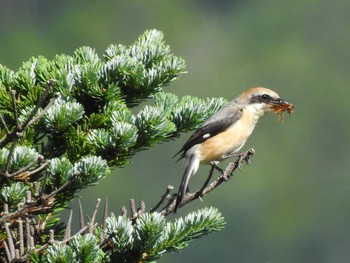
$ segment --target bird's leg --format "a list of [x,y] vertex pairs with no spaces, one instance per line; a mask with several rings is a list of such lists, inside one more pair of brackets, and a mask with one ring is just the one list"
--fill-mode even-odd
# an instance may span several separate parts
[[208,185],[212,177],[213,173],[213,172],[215,168],[212,164],[211,167],[211,168],[208,176],[206,180],[200,190],[199,191],[201,197],[202,195],[204,190]]
[[201,197],[204,190],[208,185],[212,177],[214,170],[214,169],[218,170],[223,176],[223,173],[224,171],[216,165],[220,162],[214,161],[210,163],[211,167],[209,174],[206,180],[200,190],[199,191]]
[[228,153],[230,154],[226,154],[221,157],[220,161],[225,160],[232,157],[238,157],[242,154],[240,153]]
[[250,149],[240,154],[240,156],[241,154],[240,161],[244,161],[248,164],[251,164],[251,157],[255,154],[255,150],[252,148],[250,148]]
[[256,151],[252,148],[244,152],[239,154],[239,157],[237,161],[237,168],[240,170],[242,170],[241,165],[242,162],[245,161],[247,165],[248,164],[251,164],[251,159],[250,161],[251,156],[253,156],[255,152]]
[[233,157],[238,157],[237,163],[239,165],[237,166],[239,170],[242,170],[241,165],[242,160],[243,162],[243,156],[245,153],[245,152],[243,153],[232,153],[226,154],[221,157],[220,161]]
[[212,166],[212,170],[215,169],[220,172],[220,173],[222,177],[225,181],[228,181],[229,178],[225,175],[225,171],[218,166],[219,162],[220,161],[214,161],[209,164]]
[[224,170],[222,169],[218,166],[219,162],[220,161],[213,161],[211,162],[210,163],[210,164],[212,168],[212,170],[215,169],[221,173],[222,176],[224,174]]
[[237,168],[242,171],[243,170],[241,164],[243,160],[244,153],[240,153],[242,154],[239,154],[237,162]]
[[238,169],[241,170],[242,170],[241,164],[244,160],[247,164],[251,164],[251,160],[250,159],[253,154],[254,156],[255,150],[252,148],[244,152],[240,153],[230,153],[222,156],[222,157],[220,160],[220,161],[223,160],[233,157],[238,157],[237,164]]

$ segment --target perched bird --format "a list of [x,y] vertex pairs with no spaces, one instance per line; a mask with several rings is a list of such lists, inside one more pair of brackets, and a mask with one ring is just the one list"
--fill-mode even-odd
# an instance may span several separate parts
[[257,122],[266,112],[271,111],[281,114],[286,110],[292,114],[294,107],[293,105],[280,98],[278,94],[269,89],[261,87],[255,87],[245,91],[211,117],[199,128],[191,136],[175,156],[181,153],[180,158],[186,158],[186,166],[182,180],[180,185],[175,207],[175,212],[183,200],[188,188],[189,181],[192,175],[196,173],[200,163],[209,164],[226,159],[233,156],[241,149],[252,132]]

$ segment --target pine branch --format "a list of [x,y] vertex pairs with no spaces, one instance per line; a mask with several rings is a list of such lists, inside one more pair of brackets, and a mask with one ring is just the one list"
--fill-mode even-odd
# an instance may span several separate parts
[[[56,97],[52,98],[50,102],[40,114],[36,117],[35,116],[35,115],[44,102],[48,94],[49,89],[50,89],[55,85],[56,81],[54,80],[49,80],[46,85],[46,88],[44,93],[38,101],[35,107],[32,111],[28,117],[23,123],[24,124],[20,124],[18,118],[18,112],[15,94],[16,94],[16,90],[11,90],[10,94],[11,94],[12,98],[14,119],[15,119],[15,130],[12,132],[7,134],[4,139],[0,142],[0,149],[4,147],[9,143],[18,141],[23,135],[23,131],[27,129],[31,124],[44,115],[54,102],[56,98]],[[5,120],[1,118],[4,126],[7,127]],[[6,130],[9,131],[8,127]]]

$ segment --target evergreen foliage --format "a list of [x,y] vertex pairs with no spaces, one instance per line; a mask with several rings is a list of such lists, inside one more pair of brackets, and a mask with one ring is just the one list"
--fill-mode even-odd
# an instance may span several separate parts
[[[134,154],[157,143],[177,136],[179,132],[190,130],[196,127],[226,103],[224,99],[201,99],[188,96],[180,98],[173,94],[165,92],[163,88],[179,77],[185,70],[184,60],[172,54],[169,47],[163,40],[163,34],[156,30],[148,30],[135,43],[128,47],[121,45],[112,45],[104,52],[102,60],[91,47],[79,47],[72,56],[61,54],[50,60],[41,56],[29,59],[16,73],[0,64],[0,261],[5,262],[24,261],[45,262],[153,262],[165,253],[182,249],[192,240],[221,229],[225,221],[215,208],[205,208],[171,222],[166,221],[165,216],[156,212],[133,213],[132,217],[107,215],[100,227],[94,223],[95,214],[85,225],[81,214],[81,229],[75,236],[70,234],[70,221],[66,225],[60,222],[59,212],[81,189],[95,184],[110,173],[110,167],[125,165]],[[135,114],[130,110],[140,104],[140,110]]]

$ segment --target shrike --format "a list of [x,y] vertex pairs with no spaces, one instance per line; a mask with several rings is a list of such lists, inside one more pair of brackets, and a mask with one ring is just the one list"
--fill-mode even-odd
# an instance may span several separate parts
[[293,105],[280,98],[278,94],[269,89],[261,87],[255,87],[247,90],[237,97],[211,117],[198,129],[194,133],[187,141],[176,155],[181,154],[179,159],[186,158],[186,166],[179,190],[175,207],[175,212],[183,200],[188,189],[188,184],[191,176],[197,172],[200,163],[209,164],[226,159],[233,156],[241,149],[252,132],[257,122],[266,112],[271,111],[282,114],[285,110],[292,114],[294,107]]

